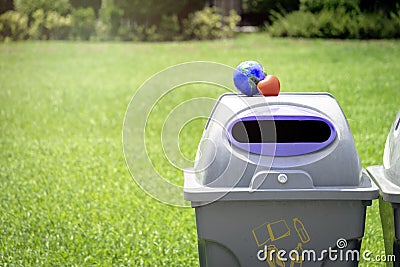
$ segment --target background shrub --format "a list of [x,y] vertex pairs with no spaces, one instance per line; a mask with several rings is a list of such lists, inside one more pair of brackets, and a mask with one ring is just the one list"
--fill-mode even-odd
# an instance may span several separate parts
[[28,23],[28,17],[25,15],[15,11],[7,11],[7,12],[1,15],[0,16],[0,40],[4,40],[8,39],[15,40],[21,40],[26,39],[28,32],[27,33]]
[[311,12],[303,11],[305,12],[295,11],[286,16],[281,15],[277,13],[274,15],[275,21],[273,25],[269,29],[269,31],[272,36],[293,37],[319,37],[320,35],[316,18]]
[[359,27],[358,29],[358,33],[357,37],[364,39],[377,38],[391,38],[400,37],[400,25],[396,25],[396,21],[390,18],[376,14],[360,14],[357,18],[357,22]]
[[303,11],[308,11],[313,13],[317,13],[322,11],[323,10],[335,10],[339,8],[340,8],[344,9],[346,13],[347,12],[359,11],[360,0],[300,0],[300,10]]
[[118,31],[117,40],[126,41],[158,41],[162,39],[157,31],[157,26],[153,25],[149,27],[145,27],[144,25],[140,25],[136,24],[132,25],[128,23],[123,23],[120,27]]
[[224,22],[223,28],[224,36],[225,37],[231,38],[235,35],[234,34],[236,27],[241,20],[241,18],[237,13],[236,11],[230,9],[229,16],[224,16],[223,20]]
[[334,38],[359,38],[363,39],[380,38],[396,38],[400,36],[400,9],[392,13],[388,16],[378,13],[366,13],[361,11],[358,7],[358,0],[302,0],[300,10],[287,14],[282,14],[276,13],[272,24],[266,26],[267,31],[273,36],[307,37]]
[[234,11],[222,10],[204,6],[216,1],[196,0],[167,0],[163,1],[155,0],[84,0],[0,0],[0,15],[10,9],[15,9],[17,13],[9,13],[3,17],[0,27],[1,40],[18,40],[27,38],[41,40],[55,39],[145,41],[175,41],[191,39],[205,40],[210,39],[230,38],[234,36],[236,26],[241,20],[241,25],[255,25],[250,23],[264,24],[267,31],[273,36],[313,37],[328,38],[396,38],[400,36],[400,0],[259,0],[241,0],[242,5],[234,7],[241,9],[242,18]]
[[95,19],[96,21],[94,10],[90,7],[86,8],[82,8],[74,9],[71,14],[72,34],[73,39],[84,40],[89,40],[95,31]]
[[124,11],[123,17],[125,21],[130,21],[131,25],[135,23],[138,25],[143,25],[150,28],[153,25],[159,25],[163,15],[169,16],[176,15],[181,23],[189,14],[202,9],[207,1],[205,0],[179,0],[181,1],[173,0],[149,0],[145,1],[141,0],[119,0],[113,2],[116,6]]
[[60,14],[65,15],[69,13],[71,9],[71,6],[68,0],[14,0],[14,3],[16,11],[18,11],[31,17],[34,12],[40,9],[44,11],[44,13],[46,13],[50,11],[54,11]]
[[71,30],[72,21],[70,15],[64,16],[62,16],[58,13],[54,11],[50,11],[49,13],[48,11],[45,21],[45,27],[48,32],[48,38],[53,40],[66,39],[68,38]]
[[31,24],[29,28],[29,35],[31,39],[39,40],[43,39],[47,39],[48,33],[46,32],[45,25],[45,14],[43,10],[42,9],[38,9],[30,16],[32,16],[31,20]]
[[[397,10],[390,13],[390,18],[392,22],[393,23],[395,28],[400,28],[400,4],[398,7],[397,5]],[[398,34],[397,37],[399,37]]]
[[169,15],[163,15],[160,22],[158,31],[160,36],[160,40],[167,41],[177,40],[181,40],[183,39],[181,35],[181,28],[179,22],[178,16],[174,14],[174,15],[167,16]]
[[349,29],[348,24],[352,21],[353,17],[351,13],[347,13],[345,7],[339,7],[333,10],[328,9],[324,9],[315,15],[316,18],[319,35],[318,37],[329,38],[343,38],[350,37]]
[[144,26],[138,25],[136,24],[132,25],[129,23],[124,23],[126,22],[122,23],[118,29],[117,37],[116,35],[117,40],[126,41],[141,41],[145,40],[145,37]]
[[[96,17],[98,17],[100,9],[102,6],[102,2],[108,4],[105,6],[113,5],[113,2],[115,1],[105,0],[68,0],[68,1],[73,9],[91,7],[94,11],[96,15]],[[119,0],[114,0],[117,1],[121,1]]]
[[96,33],[99,40],[112,40],[117,38],[122,19],[124,14],[123,10],[112,4],[106,6],[101,8],[99,12],[99,18],[96,24]]
[[71,29],[71,15],[62,16],[58,12],[50,11],[46,13],[41,9],[35,11],[32,15],[31,24],[29,28],[29,38],[36,40],[46,40],[51,39],[53,40],[66,39],[69,37]]
[[199,40],[214,39],[232,37],[234,32],[234,28],[240,20],[240,16],[238,16],[236,12],[232,11],[229,16],[222,16],[217,8],[206,7],[202,10],[189,15],[188,19],[184,21],[185,34],[187,38],[194,38]]

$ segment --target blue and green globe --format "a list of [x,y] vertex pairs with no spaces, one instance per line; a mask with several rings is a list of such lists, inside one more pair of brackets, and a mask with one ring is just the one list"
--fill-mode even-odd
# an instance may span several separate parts
[[251,96],[259,93],[257,89],[257,81],[265,79],[265,74],[263,68],[261,64],[255,61],[244,61],[237,66],[234,71],[233,78],[235,87],[241,92],[247,96]]

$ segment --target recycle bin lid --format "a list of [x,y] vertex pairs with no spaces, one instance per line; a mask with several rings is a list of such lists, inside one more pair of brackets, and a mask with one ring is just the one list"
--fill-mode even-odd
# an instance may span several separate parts
[[383,166],[385,170],[385,173],[388,179],[398,186],[400,186],[400,110],[397,114],[387,138],[385,146],[383,161]]
[[285,200],[372,200],[379,197],[379,189],[369,176],[365,170],[363,170],[361,184],[358,186],[344,186],[328,187],[320,186],[309,188],[292,188],[270,189],[259,189],[253,190],[247,187],[210,187],[200,184],[197,179],[193,169],[184,169],[184,195],[186,199],[199,206],[208,204],[217,201],[234,201]]
[[367,169],[380,188],[381,193],[384,200],[394,203],[400,203],[400,110],[397,114],[387,138],[385,146],[383,161],[383,166],[372,166]]
[[397,185],[392,182],[386,177],[385,170],[383,166],[371,166],[366,169],[372,178],[377,184],[378,185],[383,199],[386,201],[393,203],[400,203],[400,186]]

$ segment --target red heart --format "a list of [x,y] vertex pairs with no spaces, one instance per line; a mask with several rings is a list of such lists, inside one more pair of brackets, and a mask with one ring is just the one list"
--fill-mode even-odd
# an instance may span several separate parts
[[267,75],[266,77],[257,84],[257,88],[260,93],[265,96],[278,96],[280,91],[280,84],[279,80],[276,76],[272,75]]

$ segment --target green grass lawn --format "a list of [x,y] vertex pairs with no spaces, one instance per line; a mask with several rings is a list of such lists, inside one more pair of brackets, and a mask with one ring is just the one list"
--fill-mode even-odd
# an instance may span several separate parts
[[[197,266],[197,242],[194,211],[188,208],[177,208],[160,203],[141,191],[129,175],[122,152],[121,135],[125,110],[131,98],[142,83],[152,75],[172,65],[188,61],[213,61],[233,66],[244,60],[254,59],[262,63],[267,70],[280,78],[283,91],[328,91],[336,97],[349,121],[364,167],[381,163],[385,139],[400,103],[400,41],[348,41],[271,39],[262,34],[240,35],[235,40],[173,43],[101,43],[29,42],[0,44],[0,266],[126,266]],[[369,248],[375,255],[384,253],[378,206],[375,202],[368,210],[362,249]],[[202,130],[202,123],[195,123],[188,134],[181,135],[185,153],[193,159]],[[183,182],[183,174],[169,171],[169,179]],[[154,163],[161,169],[169,169],[168,163],[161,158]],[[208,96],[217,97],[222,90],[203,90]],[[186,99],[192,94],[175,95],[175,102]],[[160,127],[154,127],[155,135],[159,136]],[[194,90],[193,95],[198,96],[203,93]],[[373,264],[361,263],[361,267]]]

